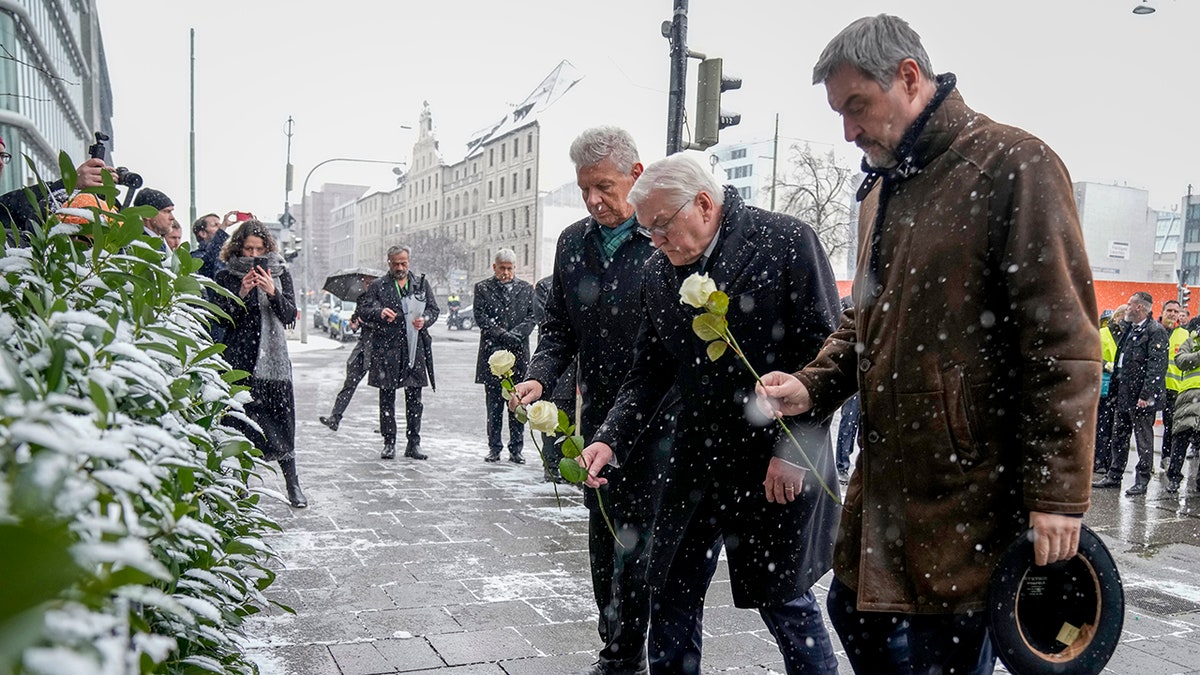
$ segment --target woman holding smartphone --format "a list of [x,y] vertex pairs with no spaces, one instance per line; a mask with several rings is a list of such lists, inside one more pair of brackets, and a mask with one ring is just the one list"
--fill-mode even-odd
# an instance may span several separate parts
[[248,383],[252,399],[245,407],[245,414],[260,427],[261,431],[232,416],[225,417],[226,423],[244,433],[267,460],[278,461],[286,483],[288,499],[292,507],[303,508],[308,504],[299,484],[295,461],[295,409],[291,365],[286,344],[285,327],[294,324],[297,312],[292,280],[270,230],[258,220],[252,219],[242,223],[220,252],[227,268],[217,273],[215,281],[240,299],[240,303],[225,297],[217,297],[216,302],[233,320],[226,323],[224,356],[233,368],[250,372]]

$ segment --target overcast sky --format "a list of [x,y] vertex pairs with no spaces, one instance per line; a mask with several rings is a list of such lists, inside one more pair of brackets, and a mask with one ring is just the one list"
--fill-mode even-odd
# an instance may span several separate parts
[[[97,0],[115,103],[114,163],[131,168],[173,197],[183,222],[189,205],[189,28],[195,28],[197,207],[200,212],[242,209],[273,220],[283,207],[287,117],[295,117],[291,162],[297,167],[292,202],[299,203],[301,183],[313,165],[332,156],[407,160],[413,141],[422,101],[429,101],[445,161],[458,161],[470,134],[496,120],[533,90],[562,58],[571,61],[585,78],[544,117],[543,190],[574,178],[564,143],[585,127],[608,122],[632,131],[647,162],[665,154],[668,48],[659,25],[671,17],[672,0],[609,0],[603,3],[556,0],[410,0],[208,0],[198,3],[151,0]],[[1134,16],[1134,0],[949,0],[801,2],[792,0],[691,0],[688,47],[725,60],[725,71],[743,77],[743,89],[725,94],[725,107],[742,113],[742,125],[722,131],[722,142],[769,138],[777,112],[785,143],[800,138],[839,152],[854,166],[859,153],[843,141],[840,121],[828,108],[823,87],[810,86],[812,66],[827,41],[851,20],[884,11],[902,16],[920,33],[937,72],[954,71],[967,104],[999,121],[1021,126],[1043,138],[1064,158],[1073,178],[1149,189],[1152,208],[1177,204],[1191,182],[1200,193],[1200,136],[1197,131],[1200,1],[1158,0],[1155,15]],[[329,181],[384,185],[392,178],[389,167],[334,163],[318,169],[309,182],[310,191]],[[694,107],[695,65],[692,60],[687,98],[690,115]]]

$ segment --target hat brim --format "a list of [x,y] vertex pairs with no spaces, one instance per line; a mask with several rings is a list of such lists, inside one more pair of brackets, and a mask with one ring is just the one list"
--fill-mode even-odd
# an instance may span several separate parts
[[989,591],[989,620],[994,649],[1004,664],[1014,675],[1066,674],[1089,675],[1100,673],[1115,651],[1123,628],[1124,608],[1123,586],[1114,560],[1097,535],[1086,526],[1081,526],[1078,554],[1070,560],[1039,567],[1033,564],[1033,545],[1030,537],[1022,535],[1003,555],[993,575]]

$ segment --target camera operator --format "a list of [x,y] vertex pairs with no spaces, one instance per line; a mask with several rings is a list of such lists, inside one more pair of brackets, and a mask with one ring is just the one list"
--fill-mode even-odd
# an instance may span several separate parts
[[[46,219],[66,202],[68,197],[62,179],[46,183],[39,183],[31,186],[19,188],[0,196],[0,224],[4,227],[10,244],[14,244],[10,228],[14,223],[23,233],[31,230],[31,223],[44,223]],[[102,174],[105,170],[114,171],[100,158],[90,158],[77,167],[77,187],[82,188],[99,186],[103,184]],[[13,158],[7,151],[5,141],[0,137],[0,175]],[[26,194],[27,189],[32,191],[37,201],[37,209],[32,205]]]

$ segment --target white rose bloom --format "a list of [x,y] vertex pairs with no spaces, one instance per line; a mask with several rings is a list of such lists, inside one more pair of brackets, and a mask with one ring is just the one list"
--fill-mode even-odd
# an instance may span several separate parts
[[547,434],[555,434],[558,422],[558,410],[554,403],[547,401],[537,401],[530,406],[527,411],[527,417],[529,425],[535,430]]
[[492,373],[498,377],[504,377],[510,372],[515,364],[516,358],[514,354],[507,350],[497,350],[491,354],[488,360],[489,367]]
[[680,302],[698,308],[704,308],[710,295],[717,290],[715,282],[705,274],[695,273],[685,279],[680,289]]

